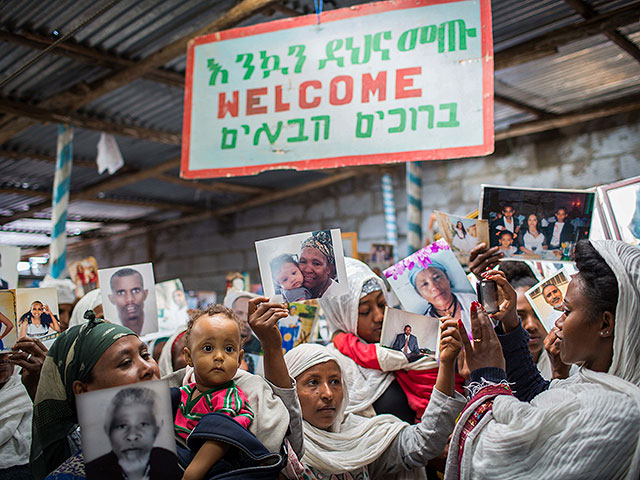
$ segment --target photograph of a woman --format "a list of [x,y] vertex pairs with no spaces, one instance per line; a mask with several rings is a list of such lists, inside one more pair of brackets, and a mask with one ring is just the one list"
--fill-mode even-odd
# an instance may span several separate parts
[[42,342],[48,347],[52,344],[55,338],[61,331],[61,327],[59,322],[57,298],[57,292],[55,288],[35,288],[31,289],[16,289],[16,308],[17,318],[18,338],[28,337],[32,338],[36,338]]
[[344,264],[344,256],[339,229],[333,229],[302,233],[255,242],[264,293],[269,296],[279,295],[283,301],[290,302],[302,301],[336,295],[341,295],[346,287],[346,276]]
[[520,252],[527,255],[540,255],[543,249],[546,251],[547,247],[543,245],[545,238],[544,234],[540,230],[540,223],[538,217],[535,213],[532,213],[527,216],[526,224],[523,229],[520,230]]

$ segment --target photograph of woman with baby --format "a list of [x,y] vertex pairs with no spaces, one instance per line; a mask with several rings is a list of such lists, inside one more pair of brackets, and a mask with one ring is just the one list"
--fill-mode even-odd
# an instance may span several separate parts
[[340,230],[334,229],[296,234],[256,242],[258,261],[265,295],[271,297],[278,294],[284,302],[297,302],[312,299],[343,294],[346,287],[346,276]]

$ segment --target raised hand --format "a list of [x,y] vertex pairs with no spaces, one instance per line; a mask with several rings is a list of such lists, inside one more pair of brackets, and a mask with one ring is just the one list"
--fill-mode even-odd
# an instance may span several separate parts
[[484,310],[477,302],[473,302],[471,308],[472,340],[470,340],[466,330],[462,321],[458,321],[458,328],[464,349],[465,357],[468,368],[471,371],[486,367],[496,367],[505,370],[505,362],[501,345],[488,315]]
[[517,302],[517,293],[509,283],[506,278],[504,272],[495,270],[488,270],[481,274],[481,279],[495,281],[497,285],[499,303],[499,311],[491,315],[491,318],[501,322],[506,333],[511,331],[518,327],[519,321],[516,310]]
[[552,379],[561,379],[566,378],[569,376],[571,365],[563,363],[560,357],[559,346],[555,343],[558,338],[556,334],[558,330],[555,326],[544,339],[544,347],[548,354],[550,360],[552,372]]
[[493,268],[498,265],[499,261],[504,255],[497,246],[489,249],[486,243],[482,242],[474,247],[471,251],[469,257],[469,268],[479,281],[481,278],[481,274],[485,271]]
[[41,341],[36,338],[24,337],[19,339],[12,348],[12,351],[9,356],[9,362],[15,365],[22,367],[22,382],[33,401],[34,400],[40,376],[40,372],[48,350]]

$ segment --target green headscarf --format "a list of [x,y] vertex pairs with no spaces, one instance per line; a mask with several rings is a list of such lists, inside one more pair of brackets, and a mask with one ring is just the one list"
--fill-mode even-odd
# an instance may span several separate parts
[[77,428],[77,419],[73,389],[73,384],[76,380],[85,381],[90,378],[92,369],[107,349],[117,340],[128,335],[136,335],[129,328],[97,319],[93,311],[89,310],[84,315],[89,321],[81,325],[73,326],[59,335],[49,351],[42,368],[34,405],[33,428],[33,437],[31,455],[32,471],[36,479],[42,479],[72,455],[66,437]]

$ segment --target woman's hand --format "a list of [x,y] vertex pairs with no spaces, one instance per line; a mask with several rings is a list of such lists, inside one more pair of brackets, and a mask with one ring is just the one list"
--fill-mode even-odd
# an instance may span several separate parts
[[40,376],[40,372],[48,350],[41,341],[36,338],[25,337],[18,340],[12,348],[12,351],[9,356],[9,362],[15,365],[22,367],[22,382],[32,400],[35,400],[36,391]]
[[440,344],[439,346],[440,354],[439,358],[441,363],[453,366],[463,346],[460,334],[457,328],[458,324],[457,321],[450,316],[446,317],[440,318]]
[[554,327],[544,339],[544,347],[548,354],[550,360],[552,372],[552,379],[561,379],[566,378],[569,376],[571,365],[568,365],[562,362],[558,345],[556,344],[558,327]]
[[269,303],[268,297],[259,297],[250,299],[248,309],[248,320],[249,324],[261,343],[264,349],[269,348],[282,348],[282,336],[278,327],[278,321],[283,318],[287,317],[289,313],[285,305],[280,303]]
[[481,274],[482,279],[487,280],[495,281],[497,286],[498,294],[498,299],[502,301],[499,306],[499,311],[492,315],[493,318],[501,322],[506,334],[519,326],[519,321],[516,310],[517,300],[517,293],[509,283],[506,278],[504,272],[495,270],[489,270]]
[[51,314],[50,306],[49,308],[48,304],[44,304],[43,308],[44,312],[45,313],[53,317],[52,312]]
[[481,278],[481,274],[485,271],[493,268],[498,264],[500,259],[504,257],[504,253],[499,252],[499,247],[488,248],[486,243],[482,242],[473,248],[470,253],[468,262],[470,270],[476,277],[479,281]]
[[278,321],[283,318],[287,317],[289,313],[284,304],[276,303],[269,303],[268,297],[257,297],[250,300],[248,305],[249,323],[253,331],[261,342],[264,354],[264,360],[265,378],[275,385],[281,388],[291,388],[292,384],[284,359],[282,348],[282,336],[278,327]]
[[471,322],[472,326],[473,340],[469,339],[467,332],[462,321],[458,321],[458,328],[464,349],[467,365],[470,371],[486,367],[495,367],[505,370],[505,362],[501,346],[488,315],[484,310],[477,302],[473,302],[471,306]]

